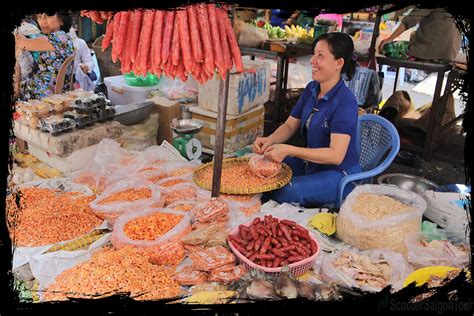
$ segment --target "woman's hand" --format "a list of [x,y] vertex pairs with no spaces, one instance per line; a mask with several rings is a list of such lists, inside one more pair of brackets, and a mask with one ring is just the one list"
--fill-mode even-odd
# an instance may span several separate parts
[[382,53],[383,47],[388,43],[392,42],[393,41],[389,38],[385,38],[387,39],[382,40],[379,45],[378,47],[378,51],[381,55]]
[[289,150],[291,146],[284,144],[276,144],[268,147],[264,153],[264,156],[277,162],[282,162],[285,158],[285,157],[289,155]]
[[270,137],[257,137],[253,145],[253,151],[258,154],[264,154],[268,147],[272,145],[273,143]]

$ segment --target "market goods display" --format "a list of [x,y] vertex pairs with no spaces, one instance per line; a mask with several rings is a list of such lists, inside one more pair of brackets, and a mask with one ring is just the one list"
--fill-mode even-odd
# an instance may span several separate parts
[[245,216],[250,216],[260,211],[261,205],[261,194],[253,195],[242,195],[220,194],[220,198],[227,202],[231,208],[234,207],[241,211]]
[[227,224],[229,217],[229,208],[227,204],[221,200],[217,198],[211,198],[208,202],[204,202],[196,206],[193,212],[194,218],[193,216],[192,225],[193,229],[196,229],[204,225],[207,225],[212,223],[223,224]]
[[56,282],[47,288],[43,294],[44,300],[48,301],[55,300],[65,300],[69,297],[74,298],[95,298],[113,295],[117,293],[130,292],[131,297],[140,300],[154,300],[177,297],[182,294],[179,285],[173,278],[174,269],[155,265],[149,262],[146,252],[136,248],[127,247],[120,250],[114,250],[107,248],[97,251],[90,260],[66,270],[56,278]]
[[191,183],[185,183],[187,182],[183,183],[177,184],[168,188],[162,189],[162,202],[165,207],[172,204],[184,199],[188,200],[196,198],[197,194],[197,187]]
[[123,74],[132,71],[136,74],[144,76],[149,72],[159,76],[163,73],[169,78],[178,78],[185,82],[190,74],[201,84],[213,78],[216,68],[222,79],[233,68],[234,63],[238,72],[243,72],[243,65],[239,48],[237,44],[232,26],[225,7],[218,8],[213,4],[201,4],[197,5],[190,5],[175,11],[149,10],[122,11],[116,13],[107,25],[107,30],[102,45],[103,51],[112,43],[112,61],[120,60]]
[[111,239],[114,247],[119,248],[129,245],[139,247],[153,247],[158,246],[172,238],[187,233],[190,223],[190,216],[186,213],[164,209],[147,209],[139,211],[133,211],[118,217],[114,224],[114,228]]
[[[289,166],[283,163],[281,165],[281,169],[275,177],[271,178],[260,178],[254,175],[250,169],[248,157],[244,157],[240,158],[229,158],[223,160],[220,193],[237,194],[254,194],[278,189],[284,186],[290,182],[292,176],[292,172]],[[193,179],[198,186],[207,190],[211,190],[212,186],[213,168],[213,162],[198,167],[194,172]]]
[[340,283],[349,287],[356,287],[366,291],[379,291],[390,285],[396,289],[400,289],[404,280],[412,271],[412,269],[401,254],[393,252],[389,250],[374,250],[359,252],[355,250],[341,250],[333,253],[324,258],[322,263],[321,270],[323,274],[326,278]]
[[[228,238],[230,247],[243,263],[251,267],[266,268],[273,268],[265,271],[270,272],[280,272],[282,267],[286,265],[290,265],[290,269],[313,262],[319,252],[319,247],[316,241],[309,234],[308,230],[294,222],[286,219],[281,220],[270,215],[266,215],[263,219],[257,217],[248,225],[241,225],[229,234]],[[305,273],[303,270],[295,270],[295,274]]]
[[462,268],[468,265],[470,261],[470,250],[468,246],[463,244],[454,245],[447,240],[433,240],[429,242],[426,239],[422,234],[419,234],[408,237],[406,240],[406,246],[408,251],[407,261],[416,268],[419,268],[429,266],[449,266]]
[[131,178],[129,179],[123,179],[110,186],[100,195],[96,199],[90,203],[90,205],[94,212],[100,217],[108,220],[113,223],[122,213],[142,209],[151,205],[155,201],[160,201],[161,195],[160,191],[157,189],[148,181],[136,178]]
[[266,157],[262,155],[254,155],[249,160],[249,168],[252,173],[256,176],[263,179],[273,178],[280,172],[281,168],[281,164]]
[[341,208],[336,220],[336,233],[340,240],[341,240],[362,250],[383,248],[404,254],[407,254],[405,239],[409,236],[420,232],[421,222],[423,213],[426,209],[426,202],[422,197],[411,191],[402,190],[396,187],[385,185],[359,185],[348,196]]
[[[227,230],[224,224],[218,224],[210,223],[212,224],[202,226],[194,230],[185,236],[181,239],[185,246],[189,252],[193,252],[197,250],[204,250],[200,247],[211,247],[215,246],[220,245],[222,246],[226,244],[227,234]],[[189,247],[191,246],[197,246],[195,247]]]
[[[420,302],[432,296],[437,292],[432,289],[444,286],[459,275],[461,271],[460,269],[453,269],[448,271],[441,276],[434,274],[430,275],[425,283],[430,291],[426,293],[421,294],[415,297],[412,301],[413,303]],[[418,270],[413,273],[416,273],[421,270]],[[437,267],[432,267],[435,268]]]
[[94,196],[83,196],[75,192],[60,192],[53,190],[37,188],[24,188],[19,191],[19,207],[15,204],[14,196],[10,195],[7,201],[8,205],[7,212],[9,232],[14,244],[19,247],[33,247],[51,244],[73,239],[81,236],[89,232],[100,225],[102,220],[92,213],[89,204],[94,198]]
[[310,28],[309,30],[298,25],[297,26],[293,25],[289,26],[285,26],[286,37],[289,38],[298,38],[298,41],[302,43],[312,43],[314,39],[314,28]]
[[81,10],[80,12],[80,16],[82,17],[86,17],[90,18],[93,22],[98,24],[102,24],[114,16],[112,11],[95,11],[85,10]]
[[182,200],[168,205],[167,208],[178,211],[188,212],[192,211],[195,206],[202,201],[198,200],[194,199],[195,200]]

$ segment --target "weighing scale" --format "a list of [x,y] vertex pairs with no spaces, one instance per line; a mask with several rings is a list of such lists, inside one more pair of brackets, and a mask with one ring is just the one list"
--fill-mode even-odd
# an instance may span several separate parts
[[203,127],[203,123],[199,121],[190,119],[181,120],[173,119],[170,125],[171,129],[179,136],[173,139],[173,146],[180,152],[182,156],[190,160],[197,159],[201,156],[202,152],[202,144],[198,139],[194,138],[194,134],[198,133]]

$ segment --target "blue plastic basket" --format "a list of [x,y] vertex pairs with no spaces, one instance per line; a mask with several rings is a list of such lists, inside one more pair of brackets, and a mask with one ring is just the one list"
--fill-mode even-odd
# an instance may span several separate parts
[[362,67],[357,67],[353,78],[349,81],[345,80],[347,87],[353,92],[356,97],[359,106],[364,105],[365,101],[368,94],[370,82],[372,77],[375,73],[374,71],[368,68]]

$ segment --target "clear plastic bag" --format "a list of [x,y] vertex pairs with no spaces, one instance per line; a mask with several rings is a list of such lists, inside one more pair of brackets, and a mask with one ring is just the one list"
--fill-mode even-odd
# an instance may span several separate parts
[[[182,200],[196,199],[197,195],[196,193],[198,189],[193,183],[182,183],[166,188],[161,188],[162,196],[161,202],[162,202],[164,206],[167,206]],[[156,187],[160,188],[159,186]]]
[[[125,179],[118,182],[109,187],[90,204],[90,206],[97,215],[102,218],[108,220],[112,223],[123,213],[148,208],[153,202],[161,200],[161,192],[152,184],[145,180],[137,178],[128,178],[130,179]],[[135,200],[127,201],[126,200],[107,203],[105,201],[111,197],[125,191],[137,197],[143,196],[143,197]],[[141,189],[146,190],[145,192],[135,191]],[[149,192],[149,197],[145,195]]]
[[[349,252],[358,256],[367,256],[370,260],[371,263],[375,263],[385,261],[389,264],[391,270],[390,279],[387,285],[392,286],[392,291],[396,291],[402,288],[404,280],[413,270],[409,265],[403,255],[386,249],[376,249],[360,252],[354,249],[346,247],[341,249],[326,256],[321,263],[321,272],[324,278],[352,288],[353,287],[362,289],[363,291],[376,292],[382,290],[385,286],[380,287],[370,286],[361,282],[362,278],[362,274],[349,270],[345,271],[345,272],[335,266],[335,262],[343,254]],[[359,282],[355,279],[358,278]]]
[[201,164],[197,161],[192,161],[188,162],[177,162],[167,163],[166,166],[166,170],[169,176],[172,177],[186,176],[184,175],[192,176],[193,171]]
[[416,234],[409,237],[405,240],[408,251],[408,261],[413,267],[418,268],[429,266],[451,266],[460,268],[464,268],[469,264],[470,258],[470,253],[468,245],[462,244],[454,245],[447,240],[434,240],[429,243],[426,240],[424,234]]
[[180,99],[184,98],[185,99],[196,99],[197,97],[198,90],[197,86],[197,82],[190,76],[187,81],[183,82],[179,79],[172,79],[165,76],[162,76],[158,86],[159,91],[167,98],[171,100]]
[[192,212],[193,209],[200,203],[202,203],[202,200],[196,199],[191,199],[187,200],[181,200],[177,202],[171,204],[166,207],[170,209],[177,211],[188,212]]
[[199,245],[209,247],[220,245],[225,247],[227,236],[227,230],[224,225],[216,224],[211,224],[209,225],[203,226],[193,231],[184,237],[182,238],[182,242],[187,245],[191,245],[195,246]]
[[278,174],[281,169],[281,164],[266,157],[262,155],[252,155],[249,161],[249,168],[251,172],[255,175],[260,178],[270,178],[274,177]]
[[[146,209],[141,211],[124,214],[119,217],[114,224],[114,228],[111,239],[112,243],[115,248],[119,249],[125,246],[130,246],[144,248],[157,247],[169,241],[173,238],[178,236],[182,236],[189,231],[190,225],[190,216],[188,213],[175,211],[167,209]],[[164,234],[154,240],[134,240],[128,237],[125,231],[126,224],[136,219],[153,215],[156,214],[170,214],[182,216],[182,218],[178,224]]]
[[[414,233],[419,233],[421,228],[422,215],[426,209],[426,203],[422,197],[411,191],[406,191],[391,185],[362,185],[356,187],[348,196],[341,209],[336,219],[337,235],[341,240],[360,249],[376,249],[383,248],[406,254],[405,242],[406,237]],[[371,194],[388,196],[411,207],[410,211],[403,212],[395,215],[374,219],[355,213],[352,208],[360,194]]]

